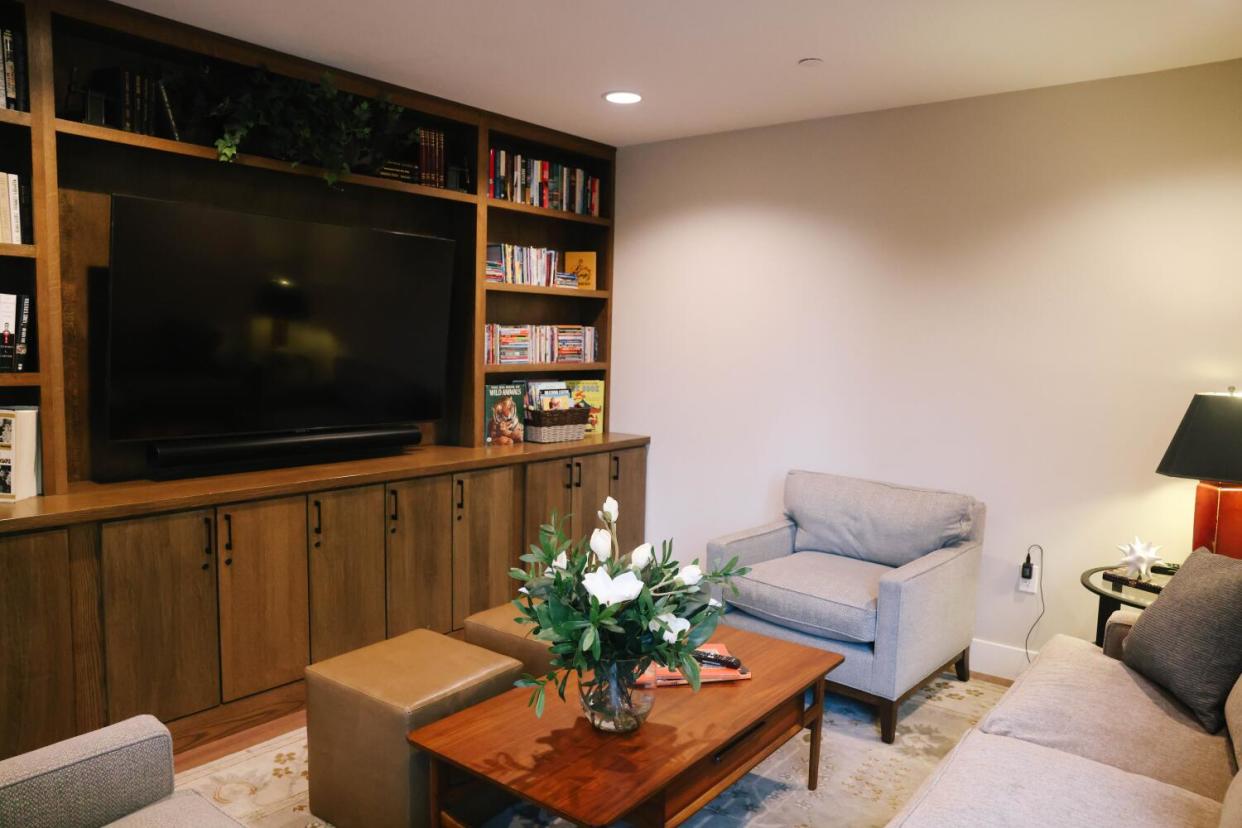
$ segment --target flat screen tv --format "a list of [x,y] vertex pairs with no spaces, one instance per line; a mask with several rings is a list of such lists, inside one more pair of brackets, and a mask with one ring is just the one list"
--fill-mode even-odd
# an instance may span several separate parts
[[103,368],[107,440],[117,443],[308,433],[387,427],[440,418],[444,406],[454,244],[451,240],[368,228],[307,222],[188,204],[117,195],[112,196],[111,257],[107,296],[106,364]]

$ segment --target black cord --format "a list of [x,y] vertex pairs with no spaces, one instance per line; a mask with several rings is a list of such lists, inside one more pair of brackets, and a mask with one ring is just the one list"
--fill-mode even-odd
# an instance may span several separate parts
[[1031,658],[1029,646],[1030,637],[1045,613],[1046,609],[1043,586],[1044,568],[1044,549],[1038,544],[1032,544],[1028,549],[1028,559],[1031,553],[1037,549],[1039,557],[1039,574],[1038,593],[1040,601],[1040,613],[1032,624],[1027,633],[1024,642],[1024,649],[1027,662],[1031,663]]

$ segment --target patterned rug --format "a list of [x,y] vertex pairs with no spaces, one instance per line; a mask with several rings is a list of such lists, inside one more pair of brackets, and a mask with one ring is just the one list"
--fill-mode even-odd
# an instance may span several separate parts
[[[819,787],[813,792],[806,789],[809,731],[790,741],[685,823],[689,827],[807,828],[829,824],[862,828],[885,825],[938,762],[1004,693],[1005,687],[976,679],[964,684],[946,676],[931,683],[903,705],[894,745],[883,745],[871,710],[851,700],[833,696],[826,700]],[[250,828],[331,828],[309,813],[307,788],[309,775],[305,728],[299,728],[269,741],[177,775],[176,788],[196,790],[223,811]],[[531,807],[517,807],[490,821],[487,828],[529,828],[568,825]]]

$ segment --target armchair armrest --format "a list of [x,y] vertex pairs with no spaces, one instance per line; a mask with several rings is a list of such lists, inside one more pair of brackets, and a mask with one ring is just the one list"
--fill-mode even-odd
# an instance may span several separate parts
[[973,635],[978,575],[981,556],[981,542],[966,542],[929,553],[882,576],[879,589],[873,682],[874,693],[895,700],[916,683],[969,648]]
[[707,547],[707,563],[712,569],[722,566],[735,556],[739,558],[739,566],[750,566],[790,554],[794,551],[795,524],[790,520],[786,519],[710,540]]
[[104,825],[171,795],[173,791],[172,738],[167,728],[151,715],[143,715],[0,762],[0,825],[20,825],[28,828]]
[[1106,623],[1103,644],[1103,653],[1115,659],[1122,659],[1124,640],[1139,617],[1139,612],[1134,610],[1120,609],[1112,613]]

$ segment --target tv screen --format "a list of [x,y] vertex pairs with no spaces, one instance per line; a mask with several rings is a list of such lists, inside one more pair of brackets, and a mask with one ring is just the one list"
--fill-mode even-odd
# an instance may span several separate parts
[[116,195],[112,199],[111,257],[106,365],[107,431],[112,441],[142,441],[349,429],[406,424],[442,416],[454,250],[453,241],[390,231],[306,222],[187,204]]

